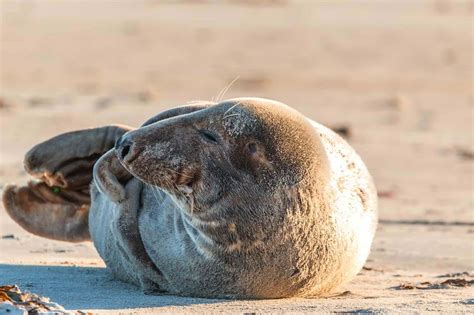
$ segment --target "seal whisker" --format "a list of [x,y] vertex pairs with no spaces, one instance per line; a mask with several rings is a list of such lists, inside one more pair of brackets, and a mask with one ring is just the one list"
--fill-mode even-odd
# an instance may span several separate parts
[[224,112],[223,117],[222,119],[224,120],[230,117],[235,116],[240,116],[240,114],[239,113],[231,114],[227,115],[227,113],[228,113],[238,106],[241,105],[241,102],[237,102],[237,103]]
[[171,169],[168,170],[178,175],[188,178],[192,178],[192,176],[188,175],[185,174]]
[[219,102],[221,101],[224,96],[230,88],[240,77],[241,76],[238,76],[234,79],[221,90],[217,96],[216,101]]
[[168,181],[166,177],[163,176],[161,177],[162,185],[164,188],[168,188],[170,187]]
[[229,112],[231,111],[236,107],[242,103],[240,102],[238,102],[232,106],[227,110],[224,112],[224,116]]
[[152,193],[157,203],[159,202],[158,193],[157,183],[153,177],[152,181],[153,183],[152,189]]
[[192,195],[188,195],[190,209],[190,213],[193,213],[194,211],[194,197]]
[[233,116],[240,116],[240,114],[236,113],[235,114],[231,114],[223,117],[223,119],[226,119]]

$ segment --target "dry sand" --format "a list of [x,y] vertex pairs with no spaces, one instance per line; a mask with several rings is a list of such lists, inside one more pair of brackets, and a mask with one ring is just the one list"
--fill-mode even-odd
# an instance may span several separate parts
[[[363,157],[374,177],[380,193],[380,224],[367,266],[353,282],[340,290],[343,295],[322,299],[294,299],[251,301],[227,301],[144,295],[135,288],[111,279],[90,243],[71,244],[47,240],[28,234],[8,218],[4,210],[0,210],[0,285],[17,284],[20,288],[45,296],[71,310],[132,313],[170,312],[297,313],[334,312],[474,312],[474,289],[468,286],[435,285],[449,279],[473,280],[474,260],[474,181],[473,2],[419,1],[126,1],[25,1],[1,1],[0,188],[9,182],[22,183],[28,179],[22,167],[22,156],[28,148],[40,141],[65,131],[111,123],[138,125],[157,112],[190,100],[215,98],[221,89],[238,76],[225,97],[258,96],[280,100],[294,107],[312,119],[333,127],[347,126],[350,131],[349,141]],[[406,283],[417,285],[415,289],[398,289]],[[468,273],[438,278],[445,273]]]

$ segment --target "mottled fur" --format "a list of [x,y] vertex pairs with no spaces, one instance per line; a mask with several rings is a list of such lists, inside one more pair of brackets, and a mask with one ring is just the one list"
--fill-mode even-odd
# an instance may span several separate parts
[[[90,234],[99,253],[113,273],[121,279],[139,285],[145,290],[204,297],[271,298],[295,296],[320,296],[348,281],[357,274],[368,256],[377,221],[377,204],[375,188],[363,162],[347,143],[330,130],[310,120],[283,104],[265,99],[241,98],[214,104],[203,102],[167,111],[153,118],[140,128],[131,130],[120,137],[114,150],[109,151],[95,164],[89,219]],[[18,188],[10,187],[5,190],[4,200],[9,213],[24,213],[22,200],[15,192]],[[33,222],[41,226],[47,223],[44,217],[42,222]],[[101,154],[112,148],[110,144]],[[43,170],[53,174],[47,166]]]

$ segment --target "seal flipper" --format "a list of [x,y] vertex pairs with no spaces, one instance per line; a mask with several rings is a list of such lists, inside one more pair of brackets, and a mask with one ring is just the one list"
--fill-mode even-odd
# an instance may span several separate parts
[[116,140],[125,133],[133,129],[131,127],[119,125],[110,125],[108,126],[81,130],[65,133],[52,138],[35,146],[26,153],[24,162],[25,170],[32,176],[44,182],[50,186],[55,186],[63,188],[76,189],[87,188],[92,180],[92,170],[95,163],[104,153],[113,148]]
[[66,189],[52,188],[41,182],[30,182],[27,186],[19,187],[12,185],[6,186],[3,193],[3,202],[6,210],[10,217],[26,230],[31,233],[47,238],[64,241],[77,242],[90,240],[88,221],[88,214],[90,202],[88,192],[72,191]]
[[115,154],[115,150],[111,149],[101,157],[93,167],[93,173],[94,183],[100,192],[109,198],[113,203],[122,203],[126,198],[125,184],[133,177],[120,163]]
[[[162,281],[162,275],[160,270],[156,267],[146,251],[140,233],[138,226],[138,220],[141,204],[142,191],[145,184],[133,177],[125,170],[116,157],[114,150],[111,150],[103,155],[94,167],[94,182],[92,188],[92,194],[99,192],[110,201],[114,203],[114,211],[111,212],[113,217],[108,220],[114,228],[111,230],[114,237],[113,243],[121,254],[124,263],[119,265],[126,269],[126,274],[132,274],[134,279],[134,283],[140,286],[142,290],[148,294],[158,294],[162,293],[158,284]],[[117,268],[108,264],[108,267],[119,274],[124,270],[116,272]],[[103,209],[96,210],[93,206],[92,219],[93,221],[95,213],[99,212]],[[94,226],[92,230],[94,235]]]
[[138,222],[139,213],[141,205],[142,192],[144,184],[137,179],[133,179],[128,182],[125,187],[126,191],[130,192],[126,199],[119,207],[120,211],[116,223],[118,234],[118,238],[120,245],[128,255],[128,257],[135,265],[140,267],[135,270],[139,280],[139,284],[142,290],[149,295],[160,294],[164,291],[160,290],[159,284],[162,280],[162,274],[158,267],[153,263],[146,250],[139,231]]
[[91,182],[94,164],[102,155],[114,146],[116,139],[131,129],[131,127],[115,125],[69,132],[52,138],[35,146],[26,153],[24,164],[26,171],[40,181],[31,182],[26,186],[21,187],[10,185],[4,188],[3,201],[6,210],[10,217],[26,230],[34,234],[51,239],[74,242],[90,240],[88,221],[88,214],[90,203],[90,197],[89,186]]

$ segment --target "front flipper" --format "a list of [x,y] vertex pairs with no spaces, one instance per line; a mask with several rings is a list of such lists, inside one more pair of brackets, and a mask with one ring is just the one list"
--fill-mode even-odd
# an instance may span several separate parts
[[[161,280],[161,273],[149,257],[145,249],[138,227],[138,219],[140,208],[142,204],[141,200],[144,183],[133,177],[120,163],[115,153],[115,149],[111,149],[100,158],[94,166],[93,175],[94,180],[92,190],[93,194],[97,193],[97,190],[111,202],[115,204],[114,207],[113,217],[110,221],[113,227],[112,232],[115,245],[126,261],[123,265],[127,269],[127,273],[132,274],[142,289],[148,293],[152,293],[160,292],[158,284]],[[112,265],[107,265],[113,270],[117,268]],[[100,208],[97,211],[101,212],[105,210]],[[120,274],[120,270],[115,272]],[[92,216],[94,217],[94,209]]]
[[124,186],[133,176],[121,165],[115,153],[115,149],[111,149],[100,158],[94,166],[93,173],[94,182],[99,191],[106,196],[113,202],[118,203],[122,203],[127,198]]
[[140,234],[138,224],[138,219],[142,204],[142,191],[145,184],[134,178],[126,184],[125,189],[127,193],[127,197],[119,206],[119,210],[117,219],[115,223],[116,230],[118,234],[119,245],[124,253],[127,253],[129,261],[139,268],[134,268],[136,274],[138,278],[141,289],[148,294],[157,293],[162,293],[158,285],[162,280],[162,273],[153,262],[147,253]]

